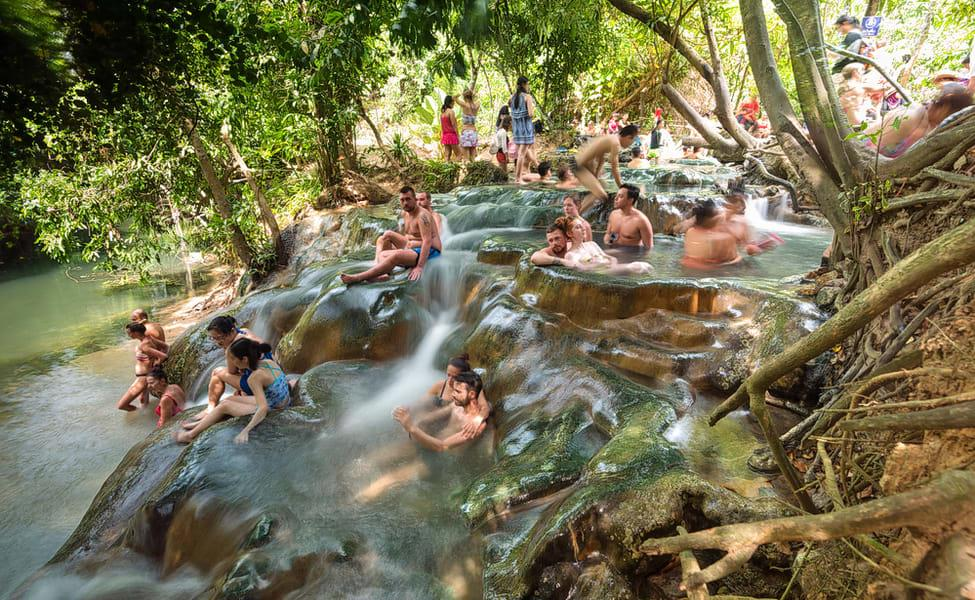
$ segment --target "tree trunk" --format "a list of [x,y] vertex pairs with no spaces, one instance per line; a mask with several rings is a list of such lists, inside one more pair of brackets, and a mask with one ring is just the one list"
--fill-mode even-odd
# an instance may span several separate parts
[[226,196],[225,188],[218,178],[213,167],[212,161],[205,147],[194,122],[187,118],[184,122],[184,128],[189,136],[191,144],[200,164],[201,169],[208,184],[217,211],[227,224],[230,229],[232,245],[238,258],[247,268],[253,264],[253,257],[245,236],[234,220],[232,208]]
[[[898,78],[898,83],[902,86],[907,86],[910,80],[911,74],[917,59],[927,40],[933,21],[933,6],[930,6],[925,16],[925,23],[908,61],[902,70]],[[871,2],[880,2],[880,0],[871,0]]]
[[373,133],[379,147],[381,151],[389,163],[397,169],[401,169],[402,168],[398,161],[390,154],[384,143],[377,127],[369,116],[361,99],[357,99],[357,105],[361,115],[368,125]]
[[168,207],[178,242],[178,246],[177,255],[185,268],[187,290],[192,292],[194,288],[192,269],[189,262],[188,255],[188,249],[184,233],[181,222],[181,216],[179,211],[176,207],[171,198],[170,188],[168,184],[164,183],[160,187],[160,194],[164,202]]
[[865,11],[864,16],[876,16],[881,15],[883,8],[884,0],[868,0],[867,6]]
[[666,83],[661,86],[661,93],[666,97],[677,112],[699,133],[715,152],[727,156],[740,153],[740,147],[732,140],[723,137],[710,121],[698,113],[675,88]]
[[707,39],[713,72],[712,79],[709,83],[714,93],[715,101],[715,114],[724,129],[742,149],[748,149],[756,147],[758,143],[741,125],[737,119],[721,61],[718,47],[713,31],[711,27],[706,5],[702,3],[700,6],[703,28]]
[[830,222],[844,251],[848,252],[851,246],[849,237],[842,233],[849,227],[849,217],[847,212],[841,208],[839,200],[840,189],[830,170],[804,133],[802,125],[793,108],[778,71],[769,39],[766,17],[761,0],[740,0],[739,4],[742,17],[744,35],[752,72],[772,128],[783,147],[788,158],[811,188],[823,213]]
[[225,124],[221,129],[221,137],[230,152],[231,156],[254,195],[260,210],[264,227],[270,237],[278,258],[283,258],[282,250],[280,242],[280,230],[274,214],[262,190],[230,136],[230,127]]

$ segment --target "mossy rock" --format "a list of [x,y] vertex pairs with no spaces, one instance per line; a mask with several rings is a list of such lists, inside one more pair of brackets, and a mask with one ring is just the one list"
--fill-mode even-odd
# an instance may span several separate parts
[[191,390],[192,386],[204,369],[211,365],[223,355],[224,351],[209,338],[206,328],[208,324],[208,320],[203,320],[187,329],[171,343],[168,357],[164,364],[164,369],[170,382],[178,384],[185,390]]
[[371,361],[358,360],[328,362],[314,367],[304,373],[299,379],[295,389],[296,404],[303,406],[313,406],[317,415],[322,419],[323,425],[327,427],[335,425],[346,409],[345,402],[347,398],[362,394],[363,390],[374,390],[381,387],[381,379],[376,377],[376,364]]
[[484,241],[478,249],[477,260],[482,263],[496,265],[515,266],[524,256],[529,256],[537,249],[537,244],[533,245],[526,241],[515,241],[507,239],[502,236],[494,236]]
[[344,215],[340,232],[343,239],[339,252],[341,254],[348,254],[361,249],[375,246],[376,239],[386,231],[398,229],[398,221],[393,209],[388,205],[384,207],[367,209],[356,208],[351,210]]
[[586,325],[609,319],[624,319],[641,313],[649,309],[662,309],[685,314],[719,314],[748,302],[744,295],[732,285],[706,280],[682,279],[662,280],[648,276],[636,277],[612,276],[605,274],[578,271],[561,267],[535,267],[527,256],[518,263],[516,278],[516,294],[530,294],[539,309],[565,314],[575,321]]
[[508,175],[506,170],[490,161],[478,160],[467,164],[464,170],[464,175],[461,181],[461,185],[468,186],[475,186],[499,184],[504,184],[508,182]]
[[409,284],[400,280],[376,284],[361,284],[347,287],[336,283],[306,309],[296,327],[282,339],[277,348],[278,360],[287,371],[300,373],[327,361],[365,358],[373,360],[386,360],[402,356],[411,348],[421,322],[421,313],[415,302],[409,295]]
[[[743,378],[775,357],[807,335],[821,323],[822,315],[813,305],[788,298],[773,295],[767,297],[762,303],[753,320],[755,324],[748,330],[754,339],[749,345],[750,350],[742,363],[748,370],[740,374]],[[784,376],[775,382],[770,388],[770,392],[779,396],[802,401],[813,401],[818,398],[823,381],[824,374],[819,361],[814,360]]]

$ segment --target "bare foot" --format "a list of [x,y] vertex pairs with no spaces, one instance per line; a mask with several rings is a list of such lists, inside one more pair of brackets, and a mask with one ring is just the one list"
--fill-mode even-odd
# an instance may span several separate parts
[[345,285],[350,285],[358,282],[353,276],[343,273],[340,274],[340,278]]
[[121,410],[129,412],[137,410],[138,409],[130,404],[127,404],[123,406],[119,406],[118,409]]
[[176,442],[182,444],[192,442],[193,438],[189,433],[189,432],[184,431],[180,432],[174,432],[173,437]]

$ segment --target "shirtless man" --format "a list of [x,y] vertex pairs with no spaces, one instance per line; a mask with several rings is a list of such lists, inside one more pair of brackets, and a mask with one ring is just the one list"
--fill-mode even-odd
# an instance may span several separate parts
[[630,184],[624,184],[620,188],[615,197],[613,210],[610,215],[603,243],[609,247],[637,249],[641,246],[648,250],[653,247],[653,235],[652,226],[647,216],[633,207],[639,200],[639,189]]
[[742,260],[737,248],[739,242],[726,226],[725,214],[718,208],[713,200],[705,200],[693,208],[694,225],[687,230],[684,243],[685,251],[682,263],[685,267],[701,270],[709,270],[720,266],[738,263]]
[[572,267],[572,262],[565,259],[568,242],[565,232],[555,224],[548,226],[546,238],[548,246],[533,253],[530,260],[535,266],[547,266],[558,265]]
[[[376,247],[374,263],[378,264],[380,260],[380,254],[385,251],[417,247],[422,244],[417,230],[409,231],[405,226],[407,215],[406,211],[401,211],[400,217],[404,223],[403,228],[404,232],[393,230],[386,230],[376,241]],[[432,213],[436,222],[438,233],[441,226],[441,215],[432,211],[431,198],[429,192],[421,192],[416,194],[417,202],[420,206]]]
[[628,168],[637,169],[645,169],[651,166],[644,153],[641,147],[635,147],[632,152],[632,156],[631,160],[627,165]]
[[[432,214],[436,224],[438,234],[442,232],[442,215],[432,209],[432,199],[429,192],[420,192],[416,194],[418,205]],[[420,239],[415,239],[415,245],[419,245],[422,243]]]
[[579,182],[574,175],[571,169],[568,165],[564,164],[557,169],[557,182],[554,187],[557,189],[566,190],[578,187]]
[[409,281],[417,281],[421,276],[428,260],[438,257],[442,249],[441,239],[433,216],[431,212],[419,206],[414,190],[409,185],[400,189],[400,201],[404,215],[404,229],[406,236],[420,239],[420,245],[409,248],[386,250],[378,253],[376,265],[365,271],[357,274],[340,274],[341,280],[347,285],[388,276],[396,267],[410,268]]
[[542,161],[537,167],[536,173],[524,173],[519,181],[522,183],[548,183],[548,179],[551,173],[551,164],[547,161]]
[[619,169],[619,154],[621,150],[631,146],[639,131],[638,125],[632,124],[624,127],[616,134],[603,135],[587,142],[578,152],[575,157],[576,165],[574,172],[577,179],[591,192],[592,196],[587,198],[583,205],[584,213],[595,200],[606,202],[610,199],[599,179],[608,154],[613,177],[618,187],[623,185]]
[[419,445],[437,452],[442,452],[463,445],[480,436],[483,429],[478,427],[476,435],[472,436],[463,433],[476,421],[480,426],[480,411],[477,400],[482,388],[480,377],[471,370],[458,374],[452,381],[452,404],[430,413],[437,418],[449,416],[449,420],[442,433],[445,437],[438,437],[428,434],[415,424],[408,409],[403,406],[397,407],[393,413],[394,418],[399,421],[403,428]]
[[165,342],[166,340],[164,331],[161,324],[149,322],[148,313],[142,308],[136,309],[130,314],[130,322],[143,324],[146,328],[146,334],[160,341]]

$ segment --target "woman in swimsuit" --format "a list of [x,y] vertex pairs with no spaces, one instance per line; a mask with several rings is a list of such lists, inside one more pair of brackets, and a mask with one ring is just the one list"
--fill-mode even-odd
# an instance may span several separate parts
[[169,384],[167,376],[161,367],[155,367],[146,377],[147,386],[150,392],[160,400],[154,412],[159,416],[157,427],[162,428],[169,418],[182,412],[185,405],[185,393],[179,385]]
[[122,396],[116,405],[119,410],[130,411],[137,410],[130,404],[139,397],[142,405],[148,404],[148,391],[146,381],[147,374],[157,365],[163,362],[167,357],[168,345],[148,335],[144,323],[130,323],[126,325],[127,336],[138,341],[135,353],[136,363],[135,369],[136,379],[130,387]]
[[477,145],[478,139],[476,127],[476,118],[480,108],[479,104],[475,99],[473,89],[469,88],[463,92],[462,97],[454,99],[462,112],[462,129],[459,140],[462,153],[466,155],[468,162],[474,162],[477,152]]
[[[449,359],[446,371],[446,378],[433,384],[427,393],[427,398],[431,399],[434,407],[439,408],[452,405],[452,388],[454,379],[458,374],[472,370],[468,353]],[[483,428],[492,409],[482,389],[477,398],[479,417],[473,425],[465,426],[463,433],[472,437],[478,435]],[[421,418],[417,423],[425,422],[425,418]]]
[[652,266],[647,262],[636,261],[620,264],[617,258],[609,255],[595,242],[586,240],[586,230],[583,219],[579,218],[563,216],[556,220],[556,226],[563,231],[570,242],[570,246],[565,258],[576,269],[585,271],[594,270],[604,271],[613,274],[644,274],[653,270]]
[[230,385],[240,393],[239,380],[240,371],[235,367],[233,367],[229,348],[233,342],[245,338],[259,343],[263,341],[247,329],[239,328],[234,317],[230,316],[218,316],[209,323],[207,329],[208,337],[221,348],[225,350],[226,361],[227,367],[216,367],[211,373],[211,377],[208,386],[208,409],[194,416],[194,420],[201,420],[206,413],[211,412],[217,405],[226,388],[226,385]]
[[452,96],[447,95],[444,100],[441,110],[440,118],[441,130],[441,143],[444,155],[444,159],[447,163],[451,161],[459,143],[457,131],[457,119],[453,107],[454,101]]
[[269,410],[286,408],[290,402],[290,386],[283,370],[274,359],[264,358],[271,353],[271,345],[244,338],[233,342],[229,349],[229,355],[234,367],[240,370],[239,386],[244,395],[228,397],[198,422],[188,426],[184,424],[184,431],[179,432],[174,436],[178,443],[188,443],[203,431],[221,420],[226,416],[235,417],[253,415],[249,422],[234,439],[235,443],[246,443],[249,438],[249,432],[263,421]]
[[972,95],[962,84],[950,83],[945,85],[936,99],[929,103],[907,107],[887,113],[881,121],[865,130],[866,135],[880,133],[875,146],[872,141],[868,143],[868,147],[879,149],[879,153],[888,158],[894,158],[901,155],[928,133],[932,131],[951,115],[973,104]]
[[709,270],[725,265],[735,264],[742,260],[738,250],[738,239],[725,228],[724,214],[717,206],[713,200],[705,200],[693,208],[694,224],[685,232],[685,254],[681,263],[686,267],[699,270]]

